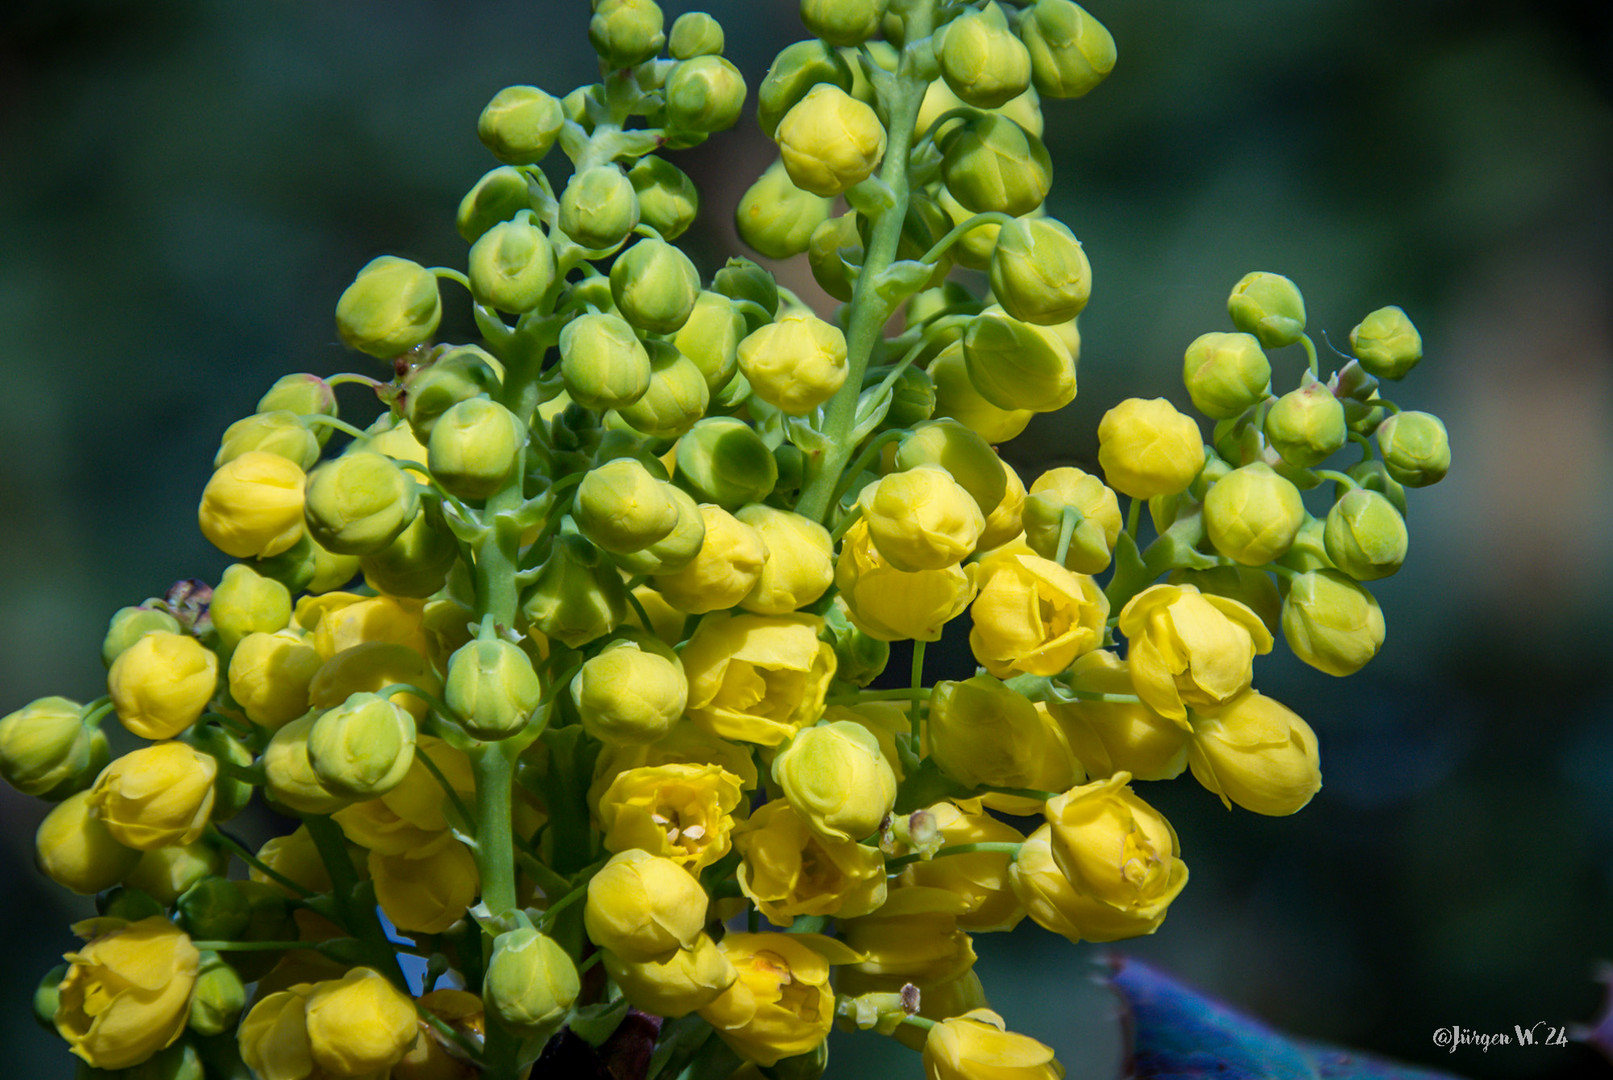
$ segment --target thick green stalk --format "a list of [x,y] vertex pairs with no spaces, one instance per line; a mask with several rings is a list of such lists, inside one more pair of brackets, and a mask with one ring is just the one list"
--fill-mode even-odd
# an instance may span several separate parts
[[333,895],[346,930],[364,944],[366,957],[374,967],[401,988],[407,987],[393,947],[386,937],[375,908],[372,892],[365,899],[359,894],[371,887],[361,881],[349,855],[345,835],[333,819],[325,815],[308,814],[303,817],[304,824],[331,878]]

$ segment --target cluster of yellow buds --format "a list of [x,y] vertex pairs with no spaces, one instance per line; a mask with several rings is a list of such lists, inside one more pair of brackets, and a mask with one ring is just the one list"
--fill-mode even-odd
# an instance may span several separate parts
[[[1043,210],[1053,180],[1039,102],[1087,93],[1116,61],[1111,35],[1073,1],[800,0],[810,37],[782,51],[758,87],[758,119],[780,154],[738,205],[739,234],[764,257],[804,256],[839,310],[815,314],[754,261],[733,258],[708,281],[673,242],[698,213],[696,188],[663,154],[734,125],[747,91],[714,18],[689,12],[667,27],[653,0],[593,0],[588,30],[602,79],[558,98],[530,85],[499,90],[479,117],[478,135],[497,161],[458,206],[465,272],[383,255],[364,266],[335,306],[341,339],[389,366],[388,376],[288,374],[224,435],[198,510],[201,532],[235,561],[214,587],[193,581],[113,616],[102,647],[108,693],[87,705],[46,697],[0,719],[0,775],[55,805],[36,836],[42,872],[99,904],[82,946],[42,983],[35,1006],[95,1075],[140,1066],[161,1077],[520,1077],[561,1032],[599,1046],[632,1009],[663,1019],[651,1076],[821,1075],[835,1020],[919,1047],[930,1078],[1062,1077],[1049,1047],[1006,1029],[974,971],[973,937],[1031,920],[1075,943],[1152,934],[1189,877],[1175,830],[1133,787],[1191,773],[1224,802],[1272,816],[1297,812],[1321,786],[1315,735],[1300,717],[1252,688],[1253,662],[1281,635],[1304,662],[1340,676],[1378,652],[1385,622],[1365,583],[1396,571],[1406,553],[1405,489],[1438,481],[1450,463],[1443,425],[1380,396],[1421,357],[1418,333],[1398,307],[1371,312],[1348,336],[1354,358],[1324,383],[1297,288],[1277,274],[1249,274],[1230,295],[1233,329],[1188,345],[1183,379],[1214,435],[1164,401],[1124,400],[1102,418],[1097,472],[1055,467],[1026,484],[995,447],[1071,400],[1092,268],[1074,233]],[[963,626],[978,670],[926,686],[924,648]],[[468,291],[480,342],[436,343],[446,281]],[[258,796],[297,828],[248,845],[225,825]],[[1274,397],[1268,353],[1300,343],[1310,359],[1297,389]],[[384,407],[366,427],[341,419],[336,388],[358,384]],[[111,715],[144,744],[113,759],[101,723]],[[912,642],[911,681],[879,678],[900,641]],[[558,147],[572,168],[558,195],[541,163]],[[1302,493],[1329,480],[1334,505],[1313,518]],[[1321,466],[1354,440],[1364,459],[1341,473]]]

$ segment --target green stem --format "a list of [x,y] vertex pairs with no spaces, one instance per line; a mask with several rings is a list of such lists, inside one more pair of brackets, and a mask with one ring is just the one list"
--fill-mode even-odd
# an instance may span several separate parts
[[415,757],[434,778],[442,789],[446,797],[459,816],[462,824],[468,828],[475,819],[475,816],[438,766],[427,753],[417,747]]
[[1346,491],[1353,490],[1361,486],[1356,479],[1338,471],[1326,469],[1316,469],[1314,474],[1320,477],[1331,480],[1344,486]]
[[312,425],[329,427],[349,435],[356,440],[368,440],[370,434],[351,424],[334,417],[320,414],[302,416],[303,423]]
[[832,544],[837,544],[855,523],[863,517],[862,507],[858,505],[851,508],[831,532],[830,537]]
[[199,951],[230,952],[284,951],[289,950],[317,950],[323,942],[301,941],[263,941],[197,940],[190,943]]
[[863,451],[846,471],[834,490],[833,500],[838,500],[844,495],[855,478],[870,467],[878,458],[886,445],[903,437],[910,433],[905,429],[896,429],[880,433],[871,439]]
[[508,742],[481,743],[470,752],[476,780],[476,859],[480,876],[482,899],[492,916],[497,917],[513,911],[517,907],[512,817],[513,761],[508,752]]
[[921,712],[920,707],[927,694],[923,684],[923,668],[927,642],[914,639],[909,694],[909,716],[911,732],[915,746],[921,746]]
[[364,943],[375,967],[401,988],[408,989],[392,945],[387,939],[372,901],[367,903],[359,895],[366,884],[361,881],[348,853],[346,837],[334,820],[326,815],[309,814],[304,816],[304,824],[331,878],[333,897],[348,932]]
[[834,698],[828,703],[853,705],[873,701],[884,701],[891,700],[912,701],[915,697],[921,700],[927,699],[931,688],[921,687],[916,691],[912,688],[901,688],[878,690],[861,690],[854,694]]
[[386,386],[384,382],[362,374],[347,372],[326,377],[323,381],[331,387],[347,384],[363,385],[373,390],[379,390]]
[[1371,440],[1358,432],[1349,432],[1349,440],[1358,443],[1362,448],[1362,461],[1372,461],[1375,457],[1375,452]]
[[418,1016],[445,1038],[453,1042],[474,1061],[480,1058],[481,1048],[469,1038],[416,1002]]
[[[930,859],[952,856],[981,853],[1006,853],[1016,860],[1023,844],[1016,842],[976,842],[945,846],[931,855]],[[894,873],[908,865],[926,860],[922,853],[914,853],[886,861],[886,873]]]
[[1316,347],[1309,335],[1301,333],[1300,342],[1307,356],[1309,374],[1314,378],[1319,377],[1319,361]]
[[1127,517],[1126,531],[1135,542],[1139,531],[1141,510],[1144,500],[1133,496],[1130,500]]
[[921,261],[927,264],[934,264],[944,253],[967,233],[980,226],[991,224],[1006,225],[1017,219],[1004,212],[989,211],[974,215],[954,227],[939,240],[921,257]]
[[1070,543],[1075,529],[1083,516],[1078,509],[1072,506],[1066,506],[1061,510],[1060,532],[1056,554],[1054,561],[1063,566],[1067,557]]
[[1097,703],[1134,705],[1142,703],[1138,695],[1128,694],[1093,692],[1069,689],[1062,691],[1063,696],[1073,698],[1077,700]]
[[256,857],[254,853],[244,845],[215,826],[209,826],[206,833],[209,838],[229,848],[238,858],[270,879],[305,899],[316,895],[313,891],[277,871]]
[[537,928],[541,930],[545,929],[552,924],[560,912],[587,896],[588,883],[587,882],[576,887],[549,906],[536,921]]
[[449,280],[458,284],[468,292],[473,292],[470,281],[467,275],[456,269],[448,267],[433,267],[428,270],[440,280]]

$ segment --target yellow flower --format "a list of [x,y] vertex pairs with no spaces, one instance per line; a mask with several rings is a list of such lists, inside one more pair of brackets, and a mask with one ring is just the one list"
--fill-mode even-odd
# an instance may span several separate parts
[[830,399],[847,379],[848,346],[840,329],[804,311],[786,314],[752,332],[738,344],[737,364],[758,398],[790,415],[803,416]]
[[445,831],[433,842],[421,848],[398,854],[368,853],[368,869],[375,888],[377,901],[389,920],[399,929],[407,932],[433,934],[442,933],[462,918],[476,898],[480,885],[476,863],[469,850]]
[[943,901],[956,908],[949,894],[912,887],[893,890],[886,905],[875,915],[841,923],[841,935],[845,944],[863,956],[852,970],[866,975],[899,977],[905,981],[938,983],[956,979],[972,968],[976,958],[969,935],[958,926],[956,914],[949,910],[935,910],[935,904]]
[[688,716],[708,731],[726,738],[775,746],[820,717],[828,686],[836,667],[833,647],[817,638],[823,622],[820,617],[802,614],[770,616],[713,612],[702,621],[680,655],[689,683]]
[[586,732],[605,743],[651,743],[664,736],[685,710],[689,685],[676,655],[638,646],[636,642],[624,641],[611,645],[584,663],[571,684],[570,691]]
[[274,992],[258,998],[241,1022],[236,1036],[242,1058],[255,1076],[270,1080],[302,1080],[313,1073],[315,1066],[311,1055],[305,1021],[307,999],[313,984],[301,983],[288,990]]
[[329,593],[319,597],[307,597],[298,603],[293,617],[299,624],[312,631],[314,648],[326,659],[355,646],[371,642],[389,642],[404,645],[425,656],[428,650],[428,641],[423,628],[423,603],[389,596],[355,597],[351,594]]
[[94,1068],[112,1070],[134,1066],[176,1041],[184,1029],[200,957],[188,936],[161,915],[128,924],[92,940],[76,952],[64,954],[71,966],[58,988],[59,1000],[54,1025],[75,1054]]
[[[902,886],[941,889],[958,898],[962,907],[957,913],[957,924],[964,929],[984,932],[1011,930],[1026,914],[1009,885],[1009,872],[1012,859],[1008,853],[987,851],[933,858],[906,866],[899,879]],[[947,801],[927,807],[944,846],[987,842],[1020,843],[1025,838],[1015,829],[985,813],[969,814]]]
[[1138,696],[1159,713],[1185,724],[1187,707],[1210,709],[1229,702],[1250,687],[1253,657],[1270,651],[1274,639],[1256,613],[1238,601],[1200,592],[1193,586],[1155,585],[1132,597],[1120,614],[1118,628],[1130,643],[1127,662]]
[[834,994],[829,985],[830,960],[802,939],[808,935],[773,933],[728,933],[719,946],[737,972],[737,978],[718,998],[697,1011],[740,1057],[768,1068],[783,1058],[809,1053],[827,1038],[834,1021]]
[[1017,472],[1006,462],[999,459],[1005,477],[1005,492],[1000,501],[986,518],[986,527],[977,544],[977,551],[987,551],[1006,545],[1020,535],[1024,527],[1023,519],[1028,492]]
[[1074,510],[1077,523],[1072,529],[1064,565],[1076,573],[1095,574],[1107,569],[1122,526],[1122,518],[1115,493],[1097,478],[1073,467],[1062,467],[1045,471],[1032,485],[1026,499],[1023,521],[1027,543],[1039,555],[1056,561],[1065,510]]
[[850,706],[828,706],[824,713],[824,721],[831,722],[851,721],[862,726],[873,735],[885,760],[898,782],[902,780],[904,772],[896,742],[897,737],[906,737],[912,729],[908,706],[902,703],[876,701]]
[[[1020,435],[1036,414],[1030,409],[1006,409],[993,404],[981,395],[968,375],[961,338],[943,349],[926,370],[935,384],[936,402],[934,416],[955,418],[993,444],[1008,442]],[[981,226],[968,235],[988,229],[995,231],[997,226]],[[964,220],[972,215],[960,208]],[[943,206],[948,202],[943,195]]]
[[715,504],[701,504],[700,512],[704,525],[704,539],[694,559],[675,572],[656,576],[653,585],[670,604],[693,615],[733,607],[745,598],[757,584],[769,553],[759,533]]
[[304,535],[304,494],[307,477],[296,463],[268,451],[251,450],[217,468],[206,486],[198,511],[198,523],[204,536],[219,549],[236,558],[266,558],[288,550]]
[[309,686],[325,660],[297,631],[285,630],[274,633],[252,633],[242,639],[231,656],[228,671],[230,693],[252,722],[266,728],[277,729],[309,710]]
[[1090,576],[1074,574],[1059,564],[1031,553],[1027,549],[1010,547],[996,551],[981,560],[981,588],[970,612],[974,623],[969,645],[977,659],[993,674],[1003,679],[1019,673],[1049,676],[1062,672],[1078,657],[1096,648],[1102,641],[1109,612],[1108,599]]
[[955,565],[944,569],[905,573],[891,566],[873,545],[867,522],[859,520],[847,530],[836,565],[836,582],[855,626],[870,636],[885,641],[910,639],[928,641],[939,640],[943,626],[966,608],[976,593],[976,569],[974,565]]
[[637,963],[664,963],[680,950],[694,949],[706,922],[708,898],[698,881],[673,860],[638,849],[628,849],[613,856],[588,882],[584,922],[589,938],[621,959]]
[[91,792],[91,802],[116,841],[142,851],[175,844],[188,844],[198,839],[208,823],[214,800],[214,783],[217,773],[217,760],[181,742],[165,742],[133,751],[115,760],[102,772]]
[[[938,682],[931,693],[928,731],[930,757],[945,774],[965,785],[1036,789],[1042,791],[1061,790],[1079,777],[1059,728],[1044,711],[991,675],[978,675],[968,680]],[[1034,804],[1015,810],[1034,813]]]
[[[317,709],[336,708],[354,694],[373,693],[393,684],[406,683],[415,685],[435,695],[442,695],[442,683],[426,656],[412,648],[394,642],[370,641],[344,649],[329,657],[311,679],[308,688],[310,705]],[[427,702],[414,694],[401,691],[392,694],[388,700],[407,711],[418,722],[424,721],[429,708]]]
[[146,633],[118,656],[108,674],[108,690],[123,726],[136,735],[153,741],[172,738],[197,721],[215,692],[218,672],[218,657],[190,636],[164,631]]
[[385,1070],[402,1059],[412,1045],[417,1034],[417,1014],[412,1001],[380,973],[365,966],[353,969],[340,979],[317,983],[306,999],[305,1018],[307,1041],[314,1065],[337,1077],[359,1077]]
[[607,851],[618,852],[636,848],[669,858],[695,874],[730,851],[733,813],[741,799],[740,780],[717,765],[668,764],[630,769],[619,774],[600,797],[597,811]]
[[1156,495],[1169,495],[1185,490],[1205,464],[1202,436],[1196,423],[1162,398],[1148,400],[1130,397],[1106,412],[1099,425],[1099,461],[1110,487],[1133,498],[1150,498]]
[[937,466],[924,466],[887,475],[864,489],[859,500],[871,540],[883,560],[895,569],[909,573],[927,570],[942,570],[957,565],[974,550],[985,527],[985,518],[973,497],[944,470]]
[[857,841],[872,835],[895,804],[896,778],[874,733],[865,725],[849,720],[822,723],[802,730],[778,751],[772,763],[772,777],[795,810],[819,836],[828,841]]
[[783,116],[774,135],[791,181],[800,189],[829,199],[840,194],[871,175],[883,156],[886,144],[886,133],[873,109],[844,92],[839,87],[827,82],[817,84]]
[[737,871],[741,889],[773,924],[787,927],[796,915],[835,915],[848,918],[874,911],[885,901],[886,879],[883,856],[877,849],[848,840],[828,840],[812,832],[806,819],[782,798],[766,804],[735,830],[734,845],[744,857]]
[[603,964],[611,979],[635,1008],[669,1019],[684,1016],[708,1005],[732,985],[738,976],[733,964],[707,934],[700,933],[692,947],[676,950],[666,961],[639,963],[625,960],[609,950],[603,952]]
[[1060,1080],[1065,1074],[1063,1067],[1054,1059],[1052,1048],[1030,1037],[1007,1031],[1001,1017],[988,1009],[976,1009],[962,1016],[945,1020],[932,1027],[924,1042],[923,1061],[928,1080]]
[[382,796],[336,810],[333,816],[349,840],[374,852],[397,856],[434,844],[449,826],[442,810],[446,799],[442,786],[421,759],[427,756],[461,797],[469,803],[474,793],[474,778],[468,755],[435,737],[422,735],[417,738],[414,759],[402,781]]
[[1251,689],[1220,710],[1193,713],[1193,731],[1188,758],[1194,777],[1230,808],[1231,802],[1257,813],[1272,816],[1290,815],[1305,806],[1321,786],[1317,741],[1314,732],[1304,720],[1283,705]]
[[276,731],[261,756],[260,761],[265,771],[265,794],[273,805],[277,803],[297,813],[332,813],[351,803],[353,799],[330,791],[320,781],[311,764],[308,753],[308,742],[317,714],[310,713],[285,725]]
[[84,791],[68,797],[51,810],[38,827],[35,838],[36,861],[41,870],[53,881],[81,895],[91,895],[116,885],[133,870],[140,860],[141,853],[118,842],[93,808],[91,791]]
[[596,762],[594,776],[587,797],[590,805],[598,805],[601,795],[621,773],[635,768],[673,764],[717,765],[738,779],[744,792],[754,790],[758,782],[757,766],[748,745],[733,742],[713,734],[686,719],[678,722],[661,738],[650,744],[605,744]]
[[757,531],[767,551],[767,557],[754,587],[740,602],[740,606],[756,614],[777,615],[788,614],[819,599],[834,581],[833,546],[829,533],[823,526],[798,514],[753,502],[734,513],[737,520]]
[[[1072,702],[1050,702],[1046,707],[1065,735],[1073,754],[1091,778],[1099,779],[1124,770],[1140,780],[1160,780],[1176,778],[1187,767],[1188,733],[1180,725],[1141,703],[1134,704],[1079,700]],[[1112,650],[1096,650],[1076,660],[1067,677],[1074,689],[1091,693],[1130,695],[1136,693],[1128,666]]]

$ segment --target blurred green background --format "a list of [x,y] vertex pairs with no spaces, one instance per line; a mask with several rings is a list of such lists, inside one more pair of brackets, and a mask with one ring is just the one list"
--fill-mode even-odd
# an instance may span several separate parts
[[[1053,459],[1093,462],[1097,418],[1121,397],[1166,395],[1182,404],[1181,351],[1201,331],[1226,328],[1225,292],[1248,269],[1281,271],[1305,289],[1311,324],[1338,344],[1366,310],[1396,302],[1420,325],[1428,359],[1393,396],[1447,420],[1456,461],[1448,481],[1413,495],[1407,568],[1377,589],[1390,625],[1385,652],[1359,676],[1335,681],[1277,651],[1258,665],[1257,684],[1310,719],[1321,739],[1325,789],[1302,814],[1278,821],[1227,811],[1189,779],[1141,789],[1176,825],[1193,879],[1158,936],[1122,947],[1290,1030],[1476,1076],[1566,1076],[1607,1069],[1584,1049],[1438,1049],[1430,1034],[1451,1024],[1486,1032],[1591,1019],[1602,997],[1595,966],[1613,955],[1613,542],[1613,5],[1539,0],[1093,0],[1119,44],[1117,71],[1086,100],[1045,103],[1057,184],[1049,206],[1084,241],[1095,271],[1077,401],[1004,452],[1029,477]],[[451,215],[459,197],[492,162],[475,138],[475,115],[499,87],[526,81],[560,93],[594,77],[583,0],[228,3],[224,0],[21,0],[0,19],[0,712],[50,692],[90,699],[102,691],[98,645],[107,615],[188,575],[215,580],[227,560],[199,537],[193,518],[219,433],[285,371],[369,370],[335,340],[331,310],[356,268],[378,253],[463,265]],[[1111,1002],[1090,980],[1099,950],[1071,946],[1030,926],[978,942],[986,985],[1011,1026],[1056,1044],[1073,1078],[1109,1077],[1120,1058]],[[0,965],[0,1037],[19,1076],[69,1076],[70,1058],[26,1016],[28,989],[73,941],[65,927],[88,908],[44,883],[31,868],[31,835],[43,806],[0,790],[0,910],[7,933]],[[735,131],[672,159],[700,182],[705,207],[688,245],[707,274],[735,251],[732,208],[771,153],[748,114]],[[754,89],[774,51],[803,35],[790,0],[723,0],[707,6],[729,29],[729,52]],[[831,1076],[918,1075],[912,1055],[869,1036],[837,1043]],[[451,291],[445,338],[469,336],[461,298]],[[1278,382],[1297,380],[1298,355],[1279,363]],[[780,274],[805,289],[804,267]]]

